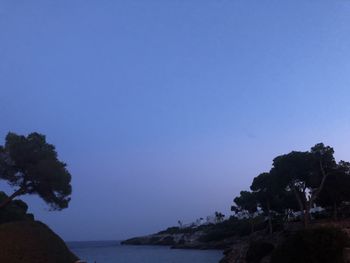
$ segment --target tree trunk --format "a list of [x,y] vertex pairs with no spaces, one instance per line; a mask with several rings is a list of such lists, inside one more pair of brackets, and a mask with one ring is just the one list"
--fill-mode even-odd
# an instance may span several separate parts
[[273,229],[271,215],[270,203],[271,202],[267,201],[268,217],[269,235],[270,234],[274,233],[273,232]]
[[310,203],[307,201],[306,200],[304,215],[304,227],[307,228],[308,228],[310,221]]
[[307,201],[306,202],[305,208],[304,219],[305,228],[307,228],[308,225],[311,218],[310,215],[310,210],[312,207],[315,201],[318,197],[321,191],[323,190],[326,179],[327,179],[328,173],[326,173],[324,169],[321,160],[319,163],[322,176],[321,182],[318,188],[317,188],[311,192],[311,196],[309,200]]
[[338,217],[337,208],[338,210],[336,202],[334,202],[333,209],[333,217],[334,221],[337,221]]
[[22,188],[21,188],[16,191],[10,196],[5,199],[0,205],[0,209],[1,209],[7,206],[12,200],[18,196],[19,196],[25,193],[25,190]]
[[297,191],[295,187],[292,187],[292,189],[294,193],[298,203],[300,210],[300,211],[302,214],[302,216],[304,220],[304,224],[305,228],[307,228],[308,222],[306,215],[306,210],[307,210],[305,205],[302,200],[300,196],[300,192]]
[[255,233],[254,232],[254,218],[252,218],[250,219],[251,229],[251,234]]

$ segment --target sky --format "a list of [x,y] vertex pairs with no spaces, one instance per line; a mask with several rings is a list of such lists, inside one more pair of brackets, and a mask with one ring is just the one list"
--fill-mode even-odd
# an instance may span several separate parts
[[[69,208],[59,212],[50,212],[47,205],[36,196],[23,197],[38,220],[45,222],[65,240],[115,240],[151,233],[177,224],[178,219],[186,223],[219,211],[229,216],[233,198],[242,190],[247,190],[255,176],[270,169],[273,157],[295,150],[307,150],[316,143],[323,142],[334,147],[336,159],[350,160],[350,0],[344,0],[133,0],[129,1],[107,0],[33,0],[0,0],[0,145],[9,131],[26,135],[35,131],[46,135],[48,142],[55,145],[61,160],[67,163],[72,176],[73,193]],[[15,191],[2,182],[0,188],[8,193]]]

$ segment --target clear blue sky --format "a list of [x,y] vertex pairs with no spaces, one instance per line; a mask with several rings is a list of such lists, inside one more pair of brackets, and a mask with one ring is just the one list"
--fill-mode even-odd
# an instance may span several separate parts
[[[66,240],[118,239],[152,232],[176,224],[178,219],[188,222],[212,213],[216,210],[228,213],[233,198],[240,190],[249,188],[253,176],[270,169],[272,157],[293,150],[304,150],[321,141],[334,147],[337,159],[350,160],[350,0],[295,0],[291,1],[271,0],[136,0],[130,1],[48,0],[24,1],[0,0],[0,143],[9,130],[23,135],[36,131],[47,135],[48,141],[56,145],[61,159],[68,163],[73,179],[73,193],[70,207],[63,212],[48,212],[45,204],[36,197],[25,198],[38,219],[47,223]],[[11,189],[2,184],[2,188],[10,193]]]

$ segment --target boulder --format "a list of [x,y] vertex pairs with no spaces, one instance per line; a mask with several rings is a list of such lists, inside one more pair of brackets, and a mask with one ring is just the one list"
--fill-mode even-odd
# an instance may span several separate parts
[[35,221],[18,221],[16,222],[6,223],[0,225],[0,262],[15,263],[75,263],[78,259],[67,247],[64,241],[47,226],[41,222]]

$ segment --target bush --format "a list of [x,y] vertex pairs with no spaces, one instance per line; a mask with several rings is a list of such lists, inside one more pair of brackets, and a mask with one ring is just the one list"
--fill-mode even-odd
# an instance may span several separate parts
[[343,263],[343,251],[348,242],[348,238],[346,234],[339,229],[335,228],[320,228],[316,229],[302,230],[287,238],[272,254],[271,263]]
[[[204,229],[202,229],[205,233],[203,237],[201,237],[200,241],[204,242],[219,241],[230,237],[237,236],[245,236],[251,234],[252,228],[252,223],[251,219],[242,219],[230,218],[230,219],[218,224],[208,226]],[[255,217],[254,220],[254,231],[257,231],[265,229],[267,225],[266,224],[264,217]]]
[[182,228],[178,227],[170,227],[165,230],[159,232],[156,234],[179,234],[194,233],[197,229],[198,228],[186,227]]
[[249,263],[259,263],[262,258],[268,255],[273,251],[274,247],[274,245],[270,243],[261,241],[256,241],[251,243],[250,243],[246,256],[246,262]]
[[[6,223],[8,222],[19,221],[28,220],[33,221],[34,219],[33,215],[27,213],[28,207],[26,203],[20,200],[14,200],[6,206],[1,209],[0,210],[0,224]],[[1,202],[7,198],[7,196],[4,192],[0,192],[0,202]]]

